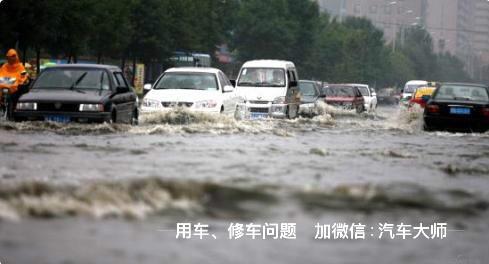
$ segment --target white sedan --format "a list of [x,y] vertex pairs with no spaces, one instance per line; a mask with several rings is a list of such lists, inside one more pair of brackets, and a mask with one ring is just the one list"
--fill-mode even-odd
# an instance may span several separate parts
[[141,112],[153,112],[170,110],[176,107],[183,107],[193,111],[233,114],[237,113],[237,104],[243,101],[237,94],[233,86],[225,74],[218,69],[212,68],[172,68],[165,71],[157,80],[154,85],[146,84],[144,88],[148,91],[143,100]]
[[364,107],[365,111],[370,112],[372,112],[376,110],[378,101],[376,93],[374,89],[365,84],[356,84],[356,85],[360,91],[364,99]]

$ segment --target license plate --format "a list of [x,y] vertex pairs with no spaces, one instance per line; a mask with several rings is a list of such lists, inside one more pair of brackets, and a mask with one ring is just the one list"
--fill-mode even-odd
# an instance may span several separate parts
[[55,122],[60,123],[69,123],[71,121],[70,118],[71,117],[60,115],[51,115],[49,116],[45,116],[45,121]]
[[268,117],[268,113],[250,113],[250,119],[266,119]]
[[470,115],[471,111],[470,112],[470,108],[455,107],[451,107],[453,108],[450,108],[450,114],[466,115]]

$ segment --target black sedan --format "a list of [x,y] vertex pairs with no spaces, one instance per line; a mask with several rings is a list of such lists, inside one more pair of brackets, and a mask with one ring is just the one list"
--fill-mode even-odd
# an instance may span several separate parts
[[19,121],[48,121],[65,123],[70,122],[119,122],[137,124],[138,120],[138,101],[136,93],[126,80],[120,68],[114,66],[98,65],[69,64],[71,65],[60,65],[47,68],[42,72],[33,84],[29,92],[20,97],[13,114],[14,120]]
[[471,131],[484,132],[489,130],[489,89],[487,85],[457,83],[443,83],[437,87],[431,99],[430,96],[424,96],[423,100],[428,101],[424,111],[424,126],[425,130],[436,130]]

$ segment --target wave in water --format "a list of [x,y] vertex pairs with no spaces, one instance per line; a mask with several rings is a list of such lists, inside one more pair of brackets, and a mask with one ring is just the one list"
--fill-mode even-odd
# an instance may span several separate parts
[[204,215],[221,218],[248,218],[262,214],[268,214],[282,205],[300,204],[305,211],[350,210],[365,212],[402,209],[425,210],[454,213],[475,214],[488,209],[488,202],[477,195],[461,190],[429,190],[422,186],[402,183],[376,186],[370,185],[344,185],[329,189],[302,189],[280,186],[244,186],[232,187],[217,183],[163,180],[155,178],[112,182],[89,182],[77,185],[59,185],[42,182],[29,182],[2,184],[0,188],[0,220],[18,220],[24,218],[46,218],[87,216],[95,218],[120,217],[134,219],[142,219],[150,215],[178,213]]

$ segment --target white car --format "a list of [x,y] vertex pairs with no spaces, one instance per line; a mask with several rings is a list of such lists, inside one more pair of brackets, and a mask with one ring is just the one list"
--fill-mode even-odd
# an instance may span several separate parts
[[409,102],[412,98],[414,92],[415,92],[417,88],[427,86],[429,82],[422,80],[413,80],[407,82],[402,90],[402,94],[400,100],[401,106],[406,106],[406,108],[409,104]]
[[365,84],[352,84],[356,86],[358,86],[357,87],[361,93],[364,99],[364,107],[365,111],[370,112],[372,112],[376,110],[378,101],[376,93],[374,89]]
[[294,64],[288,61],[272,60],[255,60],[244,63],[240,71],[236,84],[236,88],[239,93],[246,101],[239,107],[245,111],[245,118],[258,119],[273,117],[274,118],[294,118],[298,116],[301,102],[301,94],[298,87],[298,75]]
[[146,112],[165,111],[170,110],[176,107],[184,107],[190,110],[211,113],[218,113],[235,114],[237,111],[237,104],[243,101],[237,94],[231,83],[225,74],[218,69],[212,68],[172,68],[165,71],[157,80],[154,85],[146,84],[144,88],[148,91],[143,100],[141,111]]

